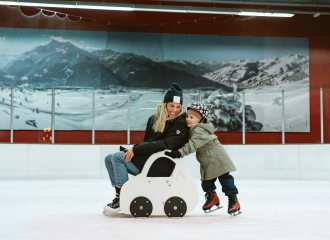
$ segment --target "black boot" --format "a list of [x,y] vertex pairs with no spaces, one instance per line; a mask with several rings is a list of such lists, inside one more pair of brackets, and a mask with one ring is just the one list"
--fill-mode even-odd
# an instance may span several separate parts
[[121,188],[115,187],[116,191],[116,196],[111,203],[109,203],[103,207],[104,209],[103,214],[108,215],[106,214],[114,215],[112,214],[116,214],[120,211],[119,207],[120,203],[120,194]]
[[112,203],[107,204],[107,206],[108,206],[113,209],[115,209],[119,208],[120,198],[120,192],[121,188],[115,187],[116,191],[116,196],[113,200]]

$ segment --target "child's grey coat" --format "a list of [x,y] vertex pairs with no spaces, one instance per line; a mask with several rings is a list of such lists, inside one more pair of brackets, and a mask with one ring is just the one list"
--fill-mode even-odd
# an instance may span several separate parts
[[214,126],[210,123],[198,123],[191,128],[189,132],[189,142],[185,144],[182,148],[178,150],[181,154],[182,157],[196,151],[196,155],[197,159],[200,163],[200,171],[202,180],[209,180],[215,178],[224,174],[230,172],[237,170],[232,161],[214,133]]

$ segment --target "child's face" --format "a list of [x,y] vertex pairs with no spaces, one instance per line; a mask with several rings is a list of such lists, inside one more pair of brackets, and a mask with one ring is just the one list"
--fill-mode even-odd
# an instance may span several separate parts
[[186,117],[186,122],[188,127],[191,127],[196,124],[201,120],[191,114],[190,112],[189,114],[189,110]]

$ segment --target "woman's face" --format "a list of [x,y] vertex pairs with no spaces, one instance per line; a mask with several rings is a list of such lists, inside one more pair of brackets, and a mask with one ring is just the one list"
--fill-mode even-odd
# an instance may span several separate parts
[[168,114],[170,118],[175,118],[181,110],[181,105],[180,103],[168,102],[166,107],[167,107]]

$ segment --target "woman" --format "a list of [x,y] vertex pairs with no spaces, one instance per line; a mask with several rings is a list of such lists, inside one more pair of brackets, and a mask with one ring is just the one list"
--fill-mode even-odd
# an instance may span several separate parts
[[[127,149],[113,154],[109,154],[105,159],[105,164],[108,171],[112,186],[115,187],[116,193],[116,198],[104,208],[104,213],[106,212],[115,213],[119,211],[119,201],[121,188],[126,181],[128,181],[128,173],[135,175],[139,174],[142,170],[145,163],[152,154],[167,149],[175,150],[180,148],[188,141],[189,131],[185,121],[186,115],[182,107],[183,95],[183,89],[177,84],[173,82],[171,86],[166,92],[163,103],[157,106],[157,113],[149,118],[147,125],[143,142],[134,146],[132,149]],[[148,176],[158,177],[169,176],[174,168],[173,163],[166,158],[159,158],[149,171]]]

